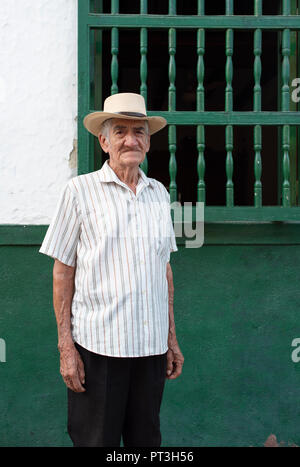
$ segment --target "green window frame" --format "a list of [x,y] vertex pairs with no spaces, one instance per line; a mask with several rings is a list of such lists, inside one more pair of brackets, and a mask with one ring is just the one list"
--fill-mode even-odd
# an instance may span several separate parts
[[[99,5],[99,0],[79,0],[78,5],[78,175],[95,170],[94,159],[94,150],[95,138],[83,128],[82,121],[86,114],[97,109],[93,108],[96,92],[98,101],[102,101],[101,90],[92,88],[93,76],[95,72],[95,63],[93,59],[94,47],[101,47],[101,40],[95,45],[92,32],[97,30],[101,37],[101,31],[108,28],[111,32],[111,93],[118,92],[118,33],[120,29],[138,29],[140,33],[140,90],[147,102],[147,33],[151,28],[168,30],[169,74],[168,111],[149,111],[148,115],[161,115],[168,120],[169,174],[170,179],[169,188],[171,201],[177,201],[176,171],[176,124],[195,126],[197,135],[195,143],[198,153],[197,168],[198,177],[197,192],[197,200],[205,203],[205,128],[209,125],[220,125],[224,127],[226,156],[226,206],[205,206],[205,222],[221,222],[232,221],[249,222],[296,221],[300,220],[300,204],[297,180],[300,174],[300,156],[298,147],[300,118],[299,105],[291,102],[291,71],[295,76],[300,76],[299,60],[294,59],[299,52],[300,8],[300,0],[281,0],[281,14],[269,16],[262,14],[263,0],[253,0],[254,15],[234,15],[234,0],[225,0],[225,15],[205,15],[205,0],[197,0],[197,15],[176,15],[176,0],[169,0],[168,4],[169,10],[168,15],[155,15],[147,14],[148,0],[140,0],[140,14],[119,14],[119,0],[111,0],[111,13],[95,13],[95,2]],[[197,107],[195,111],[176,111],[176,32],[180,29],[194,30],[197,35]],[[204,99],[205,47],[205,32],[211,29],[221,29],[226,31],[226,63],[224,72],[226,78],[225,101],[224,111],[206,111]],[[254,31],[253,56],[253,73],[255,85],[253,89],[253,111],[233,111],[232,65],[234,31],[247,29]],[[253,206],[234,206],[234,187],[232,179],[234,168],[232,152],[234,146],[233,129],[235,125],[247,125],[253,127],[254,181],[254,199]],[[263,30],[277,30],[281,35],[280,92],[281,109],[276,111],[261,111],[261,35]],[[261,125],[271,125],[278,127],[280,147],[280,162],[277,168],[281,189],[277,206],[263,206],[261,176],[263,163],[261,157],[262,140],[261,135]],[[143,168],[147,173],[147,159]],[[99,62],[98,72],[102,68]]]

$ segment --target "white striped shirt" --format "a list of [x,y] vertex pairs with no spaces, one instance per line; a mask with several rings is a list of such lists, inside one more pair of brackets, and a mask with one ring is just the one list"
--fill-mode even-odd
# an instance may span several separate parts
[[39,251],[56,259],[67,265],[75,267],[75,287],[71,310],[72,335],[75,342],[92,352],[104,355],[120,357],[133,357],[155,355],[165,353],[168,348],[168,286],[166,276],[166,267],[169,260],[171,251],[178,251],[170,213],[170,195],[161,182],[149,177],[140,169],[136,194],[124,183],[118,177],[106,161],[100,170],[73,178],[65,186],[41,247]]

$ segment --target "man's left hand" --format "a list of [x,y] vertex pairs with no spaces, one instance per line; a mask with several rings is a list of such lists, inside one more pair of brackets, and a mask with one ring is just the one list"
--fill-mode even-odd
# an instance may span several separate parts
[[170,345],[169,343],[169,348],[167,354],[167,379],[175,379],[181,374],[184,361],[184,358],[179,347],[177,343]]

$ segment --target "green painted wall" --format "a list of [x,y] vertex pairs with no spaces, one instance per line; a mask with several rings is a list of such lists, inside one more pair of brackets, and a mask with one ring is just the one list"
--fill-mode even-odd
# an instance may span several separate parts
[[[278,440],[300,445],[300,363],[292,363],[291,356],[293,339],[300,336],[299,306],[300,302],[300,245],[206,245],[199,249],[179,248],[179,252],[172,255],[175,286],[175,315],[178,338],[185,357],[184,372],[178,380],[167,381],[161,413],[161,421],[164,446],[262,446],[270,434],[274,433]],[[66,391],[59,372],[59,358],[56,346],[56,326],[52,305],[52,260],[38,253],[39,246],[0,246],[0,337],[6,340],[7,361],[0,364],[0,446],[71,446],[66,430]]]

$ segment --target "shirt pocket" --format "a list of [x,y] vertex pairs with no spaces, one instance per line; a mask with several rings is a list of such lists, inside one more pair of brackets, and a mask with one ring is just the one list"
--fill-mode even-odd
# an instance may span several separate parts
[[83,216],[83,222],[89,239],[94,241],[97,247],[100,242],[106,244],[108,240],[116,239],[119,235],[119,222],[117,221],[118,217],[113,209],[105,211],[97,208],[90,211]]
[[154,214],[153,219],[152,231],[154,232],[153,242],[153,246],[155,253],[161,260],[166,261],[168,257],[169,247],[169,239],[167,229],[168,212],[162,207],[159,207]]
[[85,222],[92,226],[97,235],[105,241],[105,245],[110,245],[110,241],[114,242],[122,240],[128,236],[128,210],[127,206],[125,202],[121,202],[118,206],[114,205],[110,205],[109,209],[99,208],[98,207],[90,211],[86,215],[84,219]]

